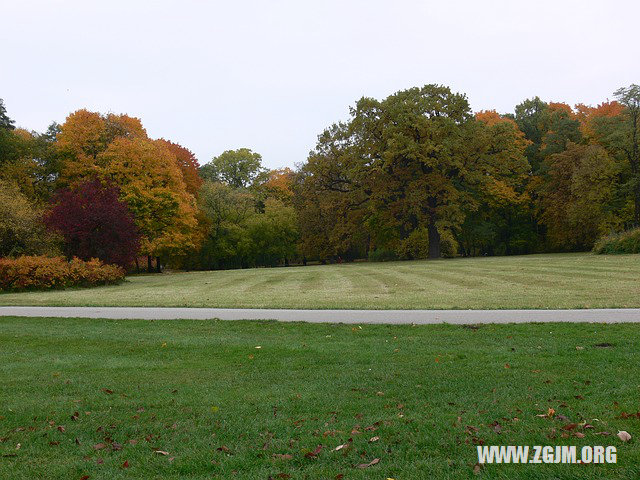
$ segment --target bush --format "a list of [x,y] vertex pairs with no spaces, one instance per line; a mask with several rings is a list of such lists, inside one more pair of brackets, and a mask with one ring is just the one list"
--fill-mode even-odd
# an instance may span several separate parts
[[398,258],[397,254],[394,251],[382,248],[378,248],[380,249],[371,250],[368,255],[368,260],[372,262],[380,262],[397,260]]
[[31,256],[23,256],[13,259],[0,259],[0,291],[13,291],[32,290],[55,289],[71,287],[88,287],[118,283],[124,280],[125,270],[115,265],[107,265],[96,259],[85,261],[75,258],[70,262],[61,257]]
[[627,254],[640,253],[640,228],[637,228],[627,231],[608,235],[601,238],[594,244],[593,252],[597,254]]

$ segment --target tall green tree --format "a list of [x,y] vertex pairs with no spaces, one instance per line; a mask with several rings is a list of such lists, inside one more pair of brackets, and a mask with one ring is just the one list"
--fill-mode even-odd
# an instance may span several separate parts
[[261,155],[246,148],[242,148],[237,150],[227,150],[220,155],[213,158],[211,162],[200,167],[200,174],[205,180],[221,182],[236,188],[248,188],[264,170],[262,166],[262,159]]
[[625,107],[623,114],[624,121],[620,126],[622,131],[617,142],[618,148],[622,151],[628,162],[631,172],[630,178],[628,182],[628,186],[632,193],[634,208],[634,226],[640,226],[640,85],[633,84],[628,87],[624,87],[617,90],[614,94],[619,103]]

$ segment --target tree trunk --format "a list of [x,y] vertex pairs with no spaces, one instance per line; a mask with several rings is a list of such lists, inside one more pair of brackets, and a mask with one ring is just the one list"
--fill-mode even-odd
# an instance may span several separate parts
[[435,259],[440,258],[441,254],[440,247],[440,235],[436,226],[435,219],[431,218],[428,224],[428,232],[429,248],[428,259]]
[[156,273],[161,273],[161,268],[160,257],[156,257]]
[[152,257],[149,254],[147,257],[147,272],[149,273],[153,273]]

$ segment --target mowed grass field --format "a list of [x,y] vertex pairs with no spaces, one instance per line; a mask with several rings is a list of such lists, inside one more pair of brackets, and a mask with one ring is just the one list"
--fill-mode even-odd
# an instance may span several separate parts
[[[640,476],[639,325],[559,324],[484,325],[477,327],[445,325],[413,326],[321,324],[285,324],[273,322],[166,321],[4,318],[0,318],[0,471],[1,479],[251,479],[462,479],[466,478],[515,479],[626,479]],[[615,445],[618,451],[616,465],[486,465],[474,474],[478,445]],[[631,433],[632,439],[624,444],[616,435],[619,429]]]
[[640,255],[596,255],[585,254],[560,254],[379,263],[357,263],[321,266],[178,273],[130,276],[125,283],[117,286],[59,291],[0,294],[0,305],[101,306],[161,306],[255,308],[352,309],[506,309],[601,308],[640,307]]

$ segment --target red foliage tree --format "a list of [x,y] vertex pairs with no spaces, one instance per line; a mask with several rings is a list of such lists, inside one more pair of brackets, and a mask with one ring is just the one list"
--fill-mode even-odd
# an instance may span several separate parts
[[102,184],[98,179],[80,184],[72,190],[67,189],[59,191],[52,200],[51,208],[45,217],[45,223],[52,229],[60,233],[64,238],[66,254],[70,257],[76,257],[86,260],[97,258],[106,263],[127,267],[134,260],[140,245],[140,237],[133,218],[126,205],[118,199],[118,187]]

